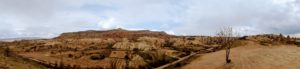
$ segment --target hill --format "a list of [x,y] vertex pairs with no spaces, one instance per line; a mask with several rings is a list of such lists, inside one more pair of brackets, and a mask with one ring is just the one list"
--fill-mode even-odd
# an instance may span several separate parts
[[164,32],[151,31],[147,30],[139,30],[135,31],[131,30],[133,31],[126,30],[119,28],[120,29],[116,29],[104,31],[88,30],[89,31],[74,32],[64,33],[54,39],[75,39],[92,38],[112,38],[116,39],[117,38],[121,38],[136,39],[140,37],[146,37],[144,36],[151,37],[162,38],[166,38],[170,36]]
[[4,46],[8,45],[15,54],[31,60],[36,60],[36,62],[42,63],[45,65],[52,65],[49,67],[56,68],[114,68],[112,69],[119,68],[123,69],[127,67],[130,68],[153,68],[176,60],[180,58],[190,54],[192,52],[201,52],[203,53],[212,52],[218,48],[219,50],[219,45],[212,45],[214,46],[207,45],[207,39],[211,39],[209,37],[197,36],[184,36],[180,37],[169,35],[164,32],[153,31],[145,30],[136,30],[112,29],[114,30],[99,31],[91,30],[87,31],[73,32],[64,33],[57,37],[52,39],[38,40],[24,40],[11,42],[7,43],[3,43]]
[[21,37],[17,38],[8,38],[0,39],[0,41],[6,42],[10,42],[18,40],[33,40],[40,39],[44,39],[46,38],[33,37]]

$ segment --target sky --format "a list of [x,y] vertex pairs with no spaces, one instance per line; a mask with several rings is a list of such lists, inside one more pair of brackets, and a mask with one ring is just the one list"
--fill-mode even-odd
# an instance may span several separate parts
[[57,36],[64,32],[71,32],[89,30],[105,30],[119,28],[134,30],[148,29],[155,31],[164,31],[169,34],[178,35],[215,35],[216,31],[223,27],[231,27],[240,32],[240,34],[247,35],[257,34],[280,33],[296,37],[300,37],[300,0],[0,0],[0,38],[34,37],[52,38]]

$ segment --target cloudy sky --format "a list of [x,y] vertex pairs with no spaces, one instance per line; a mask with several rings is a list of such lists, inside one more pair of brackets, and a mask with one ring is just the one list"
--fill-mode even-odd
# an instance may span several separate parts
[[67,32],[89,30],[101,30],[117,28],[134,29],[147,29],[159,31],[165,31],[170,34],[183,35],[214,35],[216,31],[222,27],[232,27],[238,30],[243,34],[273,33],[281,33],[296,36],[300,36],[300,0],[0,0],[0,38],[32,37],[55,37],[63,32]]

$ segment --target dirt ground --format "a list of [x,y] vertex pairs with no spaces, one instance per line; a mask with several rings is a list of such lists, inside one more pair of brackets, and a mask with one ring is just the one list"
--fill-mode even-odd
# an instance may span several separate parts
[[62,61],[60,60],[64,60],[62,62],[68,65],[81,65],[81,67],[89,67],[104,66],[110,64],[106,62],[108,61],[102,60],[89,60],[89,57],[85,57],[80,59],[75,59],[67,58],[65,57],[61,58],[58,56],[54,57],[43,55],[46,53],[42,52],[36,52],[34,53],[28,53],[18,54],[24,56],[24,57],[33,58],[39,60],[48,61],[46,62],[52,63],[56,63]]
[[22,60],[22,59],[11,57],[6,57],[1,54],[3,53],[0,53],[0,69],[49,69],[39,64],[27,61]]
[[180,69],[299,69],[300,67],[300,47],[294,46],[285,45],[275,46],[262,46],[256,43],[249,43],[248,45],[234,48],[231,51],[230,57],[232,61],[233,62],[229,64],[225,64],[225,50],[222,50],[217,52],[205,54],[196,59],[189,64],[185,65]]

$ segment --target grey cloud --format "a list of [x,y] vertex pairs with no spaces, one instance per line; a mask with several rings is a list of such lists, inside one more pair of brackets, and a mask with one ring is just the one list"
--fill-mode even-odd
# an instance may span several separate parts
[[207,35],[214,35],[215,31],[221,27],[228,26],[236,27],[247,34],[268,33],[296,34],[300,32],[300,13],[299,9],[300,1],[296,0],[291,2],[274,4],[274,0],[199,0],[75,0],[23,0],[0,0],[0,32],[6,34],[1,34],[0,38],[11,37],[54,37],[63,32],[67,32],[84,30],[95,29],[95,30],[104,29],[107,27],[112,28],[120,26],[127,28],[134,25],[139,26],[137,25],[149,24],[149,22],[156,22],[152,24],[162,24],[154,26],[161,26],[161,28],[156,28],[150,27],[149,29],[169,31],[179,35],[182,34],[196,35],[200,34]]
[[[1,27],[0,29],[2,33],[6,33],[0,35],[0,38],[21,37],[54,37],[63,32],[78,31],[78,30],[95,29],[95,27],[94,26],[88,23],[96,24],[98,19],[97,20],[97,16],[91,13],[85,11],[77,10],[75,9],[80,8],[81,4],[79,4],[68,2],[63,3],[63,1],[61,0],[28,0],[24,1],[14,0],[0,0],[0,19]],[[85,27],[85,26],[89,26],[90,27]]]
[[300,32],[299,30],[298,30],[300,26],[299,23],[299,16],[294,16],[300,12],[293,12],[292,9],[296,8],[300,8],[298,7],[291,7],[290,4],[299,5],[299,3],[291,3],[285,4],[286,6],[279,5],[271,3],[274,0],[228,0],[225,2],[221,2],[217,0],[198,0],[198,2],[192,1],[189,4],[188,2],[189,8],[186,13],[184,21],[185,24],[178,29],[182,32],[186,31],[190,32],[194,32],[190,34],[200,34],[213,35],[217,29],[218,30],[221,27],[227,26],[240,27],[247,27],[254,28],[251,32],[247,32],[251,34],[264,33],[279,33],[290,34]]

